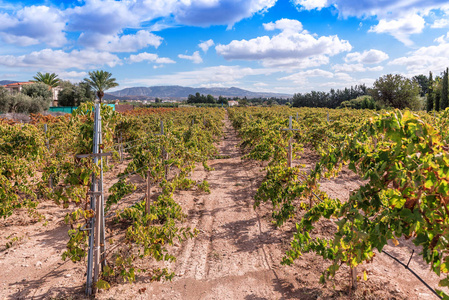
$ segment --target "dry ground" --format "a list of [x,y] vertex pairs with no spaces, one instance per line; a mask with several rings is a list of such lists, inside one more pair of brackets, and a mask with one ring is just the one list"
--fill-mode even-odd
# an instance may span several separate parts
[[[187,225],[198,228],[201,234],[181,245],[175,245],[172,250],[179,258],[170,266],[178,275],[170,282],[149,282],[148,278],[138,277],[134,284],[117,284],[107,291],[99,292],[98,299],[239,299],[253,300],[274,299],[438,299],[409,272],[384,254],[377,254],[373,263],[359,267],[360,271],[367,270],[369,280],[360,282],[356,292],[348,291],[349,278],[347,269],[343,268],[334,279],[323,285],[318,283],[319,276],[329,263],[312,254],[307,254],[299,258],[293,266],[282,266],[280,262],[293,234],[294,222],[289,222],[278,230],[271,224],[269,205],[264,205],[257,210],[253,209],[253,197],[265,173],[260,163],[241,160],[242,155],[238,147],[239,141],[228,120],[225,120],[225,137],[218,146],[222,159],[211,160],[209,164],[216,170],[207,172],[201,167],[197,168],[191,178],[195,180],[208,180],[212,192],[208,194],[191,191],[176,192],[175,198],[187,215]],[[0,299],[84,299],[85,265],[62,261],[61,256],[68,238],[63,218],[66,212],[50,203],[43,203],[39,210],[47,217],[47,224],[39,223],[32,224],[27,217],[17,216],[0,222]],[[323,189],[332,196],[347,199],[350,189],[355,189],[362,181],[347,171],[336,179],[323,182]],[[437,287],[438,277],[429,270],[416,253],[409,265],[433,287]],[[412,249],[419,251],[408,241],[400,240],[399,247],[387,246],[387,250],[404,262],[408,261]],[[332,221],[321,221],[314,233],[330,237],[335,227]],[[299,162],[310,168],[316,159],[312,152],[306,151]],[[14,237],[18,238],[9,249],[5,248],[6,242],[12,242]],[[138,192],[133,199],[128,199],[128,204],[140,197]],[[141,184],[143,193],[143,183],[137,176],[134,181]],[[115,173],[124,167],[119,166]]]

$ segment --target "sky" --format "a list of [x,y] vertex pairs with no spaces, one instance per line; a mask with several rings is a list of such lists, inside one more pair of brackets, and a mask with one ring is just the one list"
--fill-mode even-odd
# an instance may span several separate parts
[[99,0],[0,0],[0,80],[28,81],[38,72],[56,73],[62,79],[76,83],[88,76],[88,72],[101,69],[111,72],[119,84],[114,90],[135,86],[176,85],[196,87],[237,87],[253,91],[286,93],[291,94],[342,88],[363,83],[370,87],[378,77],[392,73],[410,77],[431,72],[438,76],[449,64],[449,0],[208,0],[133,0],[121,1]]

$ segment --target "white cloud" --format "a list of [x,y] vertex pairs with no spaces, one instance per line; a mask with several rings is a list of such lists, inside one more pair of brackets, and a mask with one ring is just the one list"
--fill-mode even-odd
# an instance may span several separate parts
[[242,19],[250,17],[256,13],[265,12],[275,4],[277,0],[199,0],[197,1],[178,1],[174,14],[176,20],[183,24],[199,26],[222,25],[228,25],[229,28]]
[[409,46],[413,45],[413,43],[409,37],[412,34],[416,34],[421,33],[424,28],[425,24],[425,20],[420,16],[416,14],[405,16],[405,17],[394,20],[389,21],[385,19],[381,19],[378,24],[370,28],[369,32],[383,33],[387,33],[391,35],[406,45]]
[[257,87],[264,87],[269,85],[263,82],[259,82],[257,83],[252,84]]
[[34,45],[44,43],[52,47],[58,47],[62,46],[67,42],[64,31],[65,27],[65,22],[63,18],[62,13],[58,10],[44,6],[33,6],[35,5],[18,10],[14,15],[0,14],[0,35],[4,42],[24,46]]
[[272,73],[273,70],[262,68],[256,69],[237,66],[225,66],[221,65],[219,66],[209,67],[191,71],[179,72],[174,74],[160,75],[151,78],[131,80],[125,84],[135,85],[137,84],[150,86],[157,85],[165,85],[168,83],[185,86],[197,86],[205,84],[209,84],[214,87],[218,84],[227,85],[236,84],[238,80],[248,76],[265,75]]
[[68,80],[72,82],[78,82],[83,80],[88,74],[87,72],[81,72],[71,71],[67,72],[63,71],[58,73],[58,77],[64,80]]
[[190,60],[194,63],[199,64],[197,63],[202,63],[203,61],[199,53],[199,51],[195,51],[192,56],[181,54],[178,55],[179,58],[184,59]]
[[293,3],[297,6],[299,10],[305,9],[306,10],[311,10],[316,9],[320,10],[328,5],[327,0],[292,0]]
[[364,83],[362,82],[364,81],[356,79],[352,77],[348,74],[344,72],[338,72],[334,73],[320,69],[312,69],[310,70],[302,71],[291,75],[279,78],[278,80],[283,81],[291,81],[298,86],[298,90],[301,92],[309,92],[312,90],[319,90],[324,91],[330,88],[334,88],[334,89],[347,87],[352,85]]
[[279,20],[274,23],[272,22],[268,23],[264,23],[263,26],[265,30],[270,31],[277,29],[283,31],[295,32],[299,32],[303,30],[303,27],[301,22],[297,20],[283,18]]
[[310,70],[302,71],[291,75],[279,78],[279,80],[284,80],[293,81],[294,83],[301,84],[307,82],[309,78],[314,77],[334,78],[334,74],[331,72],[320,69],[312,69]]
[[42,70],[55,71],[73,68],[81,69],[85,69],[99,67],[106,65],[110,67],[114,67],[122,61],[115,55],[105,52],[101,52],[89,50],[74,50],[70,52],[65,52],[61,50],[44,49],[40,51],[36,51],[29,54],[19,56],[9,55],[4,55],[0,56],[0,64],[9,67],[18,67],[38,69]]
[[67,28],[71,31],[77,31],[89,33],[98,33],[104,35],[114,35],[121,31],[124,27],[137,27],[141,21],[140,13],[144,13],[141,11],[133,15],[133,4],[129,1],[112,1],[90,0],[86,0],[84,5],[68,9],[64,12],[69,20]]
[[431,71],[437,74],[443,71],[449,64],[449,58],[447,54],[449,53],[449,36],[443,36],[435,40],[440,44],[426,47],[422,47],[417,50],[413,52],[408,56],[401,57],[389,62],[389,65],[401,65],[406,67],[407,71],[411,74],[426,74]]
[[211,39],[208,40],[197,45],[204,51],[202,52],[207,52],[210,47],[215,45],[214,41]]
[[229,87],[231,85],[239,83],[237,82],[227,82],[227,84],[225,85],[221,83],[214,83],[202,84],[198,86],[201,88],[222,88]]
[[[116,1],[86,0],[84,5],[68,9],[67,13],[71,21],[69,25],[70,30],[84,32],[88,31],[100,33],[104,35],[111,35],[119,33],[122,28],[136,28],[143,22],[157,19],[163,17],[169,17],[173,18],[180,24],[197,26],[226,25],[231,26],[242,19],[250,17],[256,13],[264,12],[275,4],[277,0],[200,0],[196,1],[184,0],[150,0]],[[153,29],[161,30],[168,27],[164,24],[157,23]]]
[[329,57],[324,55],[315,55],[305,58],[289,58],[285,59],[267,58],[262,61],[262,65],[266,67],[274,67],[288,71],[296,69],[304,69],[321,66],[321,65],[325,65],[329,63]]
[[169,58],[164,57],[160,57],[156,54],[144,52],[143,52],[136,55],[132,55],[126,60],[132,63],[136,63],[140,62],[145,61],[151,62],[159,64],[166,64],[175,63],[175,61],[174,61]]
[[332,67],[333,70],[337,72],[357,72],[376,71],[382,71],[383,69],[383,67],[382,66],[372,67],[366,67],[362,64],[360,63],[358,64],[337,64],[333,66]]
[[242,60],[261,60],[263,65],[268,66],[276,66],[277,61],[281,67],[291,62],[290,68],[295,68],[301,67],[301,62],[305,60],[304,65],[309,66],[328,61],[328,56],[332,56],[345,51],[349,51],[353,48],[348,41],[339,39],[338,36],[326,36],[316,37],[310,34],[306,31],[302,31],[302,26],[300,22],[296,20],[281,19],[274,23],[270,23],[264,24],[265,29],[269,30],[280,29],[282,32],[271,37],[265,36],[258,37],[250,40],[234,40],[230,43],[226,45],[219,44],[215,48],[218,54],[229,60],[239,59]]
[[426,14],[433,9],[445,9],[449,6],[446,0],[429,0],[425,1],[415,0],[392,0],[384,1],[362,0],[292,0],[293,3],[297,5],[299,9],[305,9],[309,10],[318,9],[331,6],[338,10],[339,14],[345,18],[350,16],[363,17],[377,16],[382,19],[388,17],[395,18],[412,13],[421,12],[422,14]]
[[332,69],[338,72],[340,71],[345,72],[363,72],[367,69],[362,65],[364,64],[339,64],[332,66]]
[[366,64],[376,64],[388,59],[390,57],[384,52],[379,50],[371,49],[370,50],[366,50],[362,53],[358,52],[348,53],[345,58],[345,62],[349,63],[352,62],[356,62]]
[[134,52],[141,49],[149,46],[153,46],[156,48],[160,45],[162,41],[162,37],[156,35],[150,32],[144,30],[140,30],[135,34],[131,34],[119,36],[117,35],[105,35],[98,33],[82,33],[79,38],[79,42],[80,44],[89,48],[94,48],[98,50],[106,51],[111,52]]
[[442,28],[449,27],[449,15],[448,15],[444,18],[435,20],[433,24],[432,23],[431,28]]
[[434,40],[436,42],[439,44],[443,44],[449,42],[449,32],[445,35],[443,35]]
[[0,74],[0,78],[5,79],[9,79],[16,78],[19,76],[16,74],[12,74],[2,73],[4,74]]

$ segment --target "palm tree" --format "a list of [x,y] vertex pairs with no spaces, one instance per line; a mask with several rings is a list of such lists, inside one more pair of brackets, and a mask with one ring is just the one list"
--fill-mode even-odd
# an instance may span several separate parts
[[60,81],[57,77],[59,76],[54,73],[47,73],[43,74],[40,72],[38,72],[36,76],[32,77],[34,78],[33,82],[41,82],[47,85],[51,88],[57,87],[58,86]]
[[102,103],[102,99],[104,95],[104,91],[111,88],[118,86],[119,84],[117,83],[115,78],[111,78],[112,74],[106,71],[101,70],[97,70],[95,71],[89,72],[89,78],[85,78],[84,81],[88,83],[93,89],[97,91],[97,95],[99,99],[100,103]]

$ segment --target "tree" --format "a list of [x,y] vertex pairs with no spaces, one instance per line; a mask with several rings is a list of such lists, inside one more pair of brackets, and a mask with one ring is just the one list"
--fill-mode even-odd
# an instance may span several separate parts
[[32,98],[36,98],[41,97],[48,100],[49,104],[52,99],[52,94],[51,90],[48,89],[48,85],[40,82],[37,82],[39,83],[24,85],[22,88],[22,93]]
[[[30,97],[31,101],[27,108],[19,112],[24,112],[35,113],[43,111],[48,110],[52,101],[52,94],[51,89],[49,89],[47,84],[40,82],[34,84],[24,85],[21,93]],[[28,101],[28,99],[22,98],[20,99],[24,102]]]
[[427,96],[427,105],[426,109],[428,112],[433,110],[434,108],[434,98],[432,86],[433,84],[433,76],[431,70],[429,73],[428,85]]
[[62,81],[60,84],[61,90],[58,95],[58,104],[61,106],[78,106],[84,102],[93,102],[95,99],[95,94],[92,90],[89,84],[85,82],[81,82],[77,84],[73,84],[68,81]]
[[211,104],[215,103],[215,99],[212,95],[208,94],[206,98],[206,103],[211,103]]
[[101,70],[97,70],[95,71],[89,72],[89,78],[85,78],[84,81],[90,85],[92,89],[96,90],[96,93],[99,99],[99,102],[102,103],[102,99],[104,96],[104,91],[117,86],[120,85],[117,83],[115,78],[111,78],[112,74],[106,71]]
[[249,104],[246,98],[246,97],[242,99],[239,99],[238,101],[238,105],[241,106],[247,106]]
[[34,78],[33,82],[40,82],[45,84],[51,88],[56,87],[58,86],[60,81],[57,77],[59,76],[54,73],[47,73],[43,74],[40,72],[38,72],[36,76],[32,77]]
[[426,76],[421,74],[421,75],[414,76],[413,79],[414,80],[419,84],[421,90],[420,92],[420,96],[423,97],[428,93],[428,91],[430,84],[430,79]]
[[445,110],[449,105],[449,94],[448,96],[449,88],[449,70],[448,67],[444,73],[442,80],[442,86],[441,93],[440,108],[441,110]]
[[420,109],[420,105],[418,97],[419,95],[419,86],[417,82],[397,74],[395,75],[389,74],[381,77],[375,81],[370,93],[374,100],[379,102],[386,106],[401,109],[408,108],[417,110]]
[[80,105],[81,103],[88,102],[94,102],[95,100],[95,93],[92,89],[92,88],[88,83],[84,82],[79,82],[76,86],[75,98],[75,102],[76,106]]
[[161,103],[161,99],[157,97],[155,99],[155,103]]
[[[0,87],[0,111],[7,113],[36,113],[41,112],[48,109],[51,99],[46,98],[39,96],[33,98],[26,94],[22,93],[18,93],[12,94],[2,87]],[[43,84],[45,91],[49,92],[47,86]]]
[[75,106],[75,85],[68,81],[64,81],[60,83],[60,87],[62,88],[58,95],[58,105],[61,106]]

